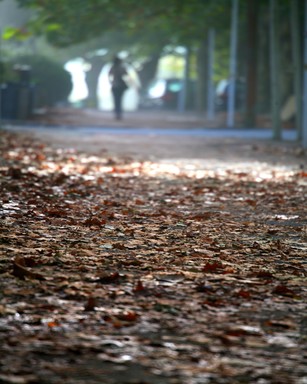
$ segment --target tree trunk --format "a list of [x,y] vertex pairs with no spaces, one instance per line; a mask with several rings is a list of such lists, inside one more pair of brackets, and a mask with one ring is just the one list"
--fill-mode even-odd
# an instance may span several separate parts
[[299,20],[299,8],[304,4],[301,2],[296,0],[292,0],[290,13],[291,17],[291,24],[292,46],[292,51],[294,72],[293,77],[294,83],[294,87],[296,110],[296,116],[295,120],[296,122],[297,140],[300,141],[302,140],[302,82],[303,78],[302,73],[302,52],[301,48],[302,46],[301,41],[302,31]]
[[303,67],[304,72],[303,74],[304,78],[303,91],[303,120],[302,125],[303,123],[302,132],[302,144],[303,148],[307,149],[307,32],[306,34],[307,28],[307,0],[305,0],[304,21],[304,32],[305,30],[303,43],[304,45],[304,55],[303,60],[304,58]]
[[236,108],[235,103],[236,88],[237,70],[237,46],[238,24],[238,4],[239,6],[238,0],[232,0],[231,25],[231,30],[230,53],[230,66],[229,70],[230,74],[228,91],[227,106],[227,127],[233,127],[235,122],[235,112]]
[[273,133],[273,139],[280,140],[282,135],[281,132],[281,119],[280,114],[281,110],[280,89],[280,80],[279,59],[278,22],[277,11],[278,9],[277,4],[277,0],[270,0],[270,63],[271,85],[271,96],[272,100],[271,105],[271,109]]
[[87,84],[88,90],[88,97],[86,101],[88,107],[96,108],[98,107],[97,90],[99,76],[103,67],[106,63],[104,59],[98,56],[96,56],[86,60],[91,63],[91,67],[90,71],[86,72],[86,77],[85,79]]
[[186,47],[185,46],[186,50],[184,57],[185,62],[184,65],[184,70],[182,87],[180,91],[178,101],[177,110],[182,113],[192,106],[193,102],[193,96],[191,94],[190,70],[191,58],[191,52],[190,47]]
[[215,100],[214,85],[213,81],[214,69],[214,61],[215,39],[215,29],[211,28],[208,33],[208,58],[207,91],[208,95],[207,96],[207,116],[208,120],[213,120],[215,116],[215,105],[214,107]]
[[269,31],[269,8],[268,4],[259,4],[260,10],[259,14],[262,16],[258,19],[259,39],[259,43],[258,68],[258,73],[259,79],[257,92],[258,106],[258,111],[263,114],[267,114],[270,113],[270,104],[271,96],[269,84],[270,84],[270,72],[268,69],[270,65],[270,59],[269,55],[270,51],[269,46],[270,41],[268,37]]
[[246,108],[245,125],[251,128],[255,126],[256,114],[256,105],[257,83],[257,51],[258,47],[257,41],[258,9],[258,0],[249,0],[247,7],[247,33],[248,37],[247,50],[247,85],[246,104]]
[[207,41],[204,39],[199,46],[197,53],[197,78],[196,101],[196,108],[199,113],[204,112],[207,101],[207,97],[206,93],[207,87],[207,76],[208,68],[207,70],[208,60]]
[[151,81],[153,80],[156,75],[157,70],[159,61],[161,55],[160,51],[151,56],[143,65],[143,67],[138,71],[138,75],[143,89],[146,89]]

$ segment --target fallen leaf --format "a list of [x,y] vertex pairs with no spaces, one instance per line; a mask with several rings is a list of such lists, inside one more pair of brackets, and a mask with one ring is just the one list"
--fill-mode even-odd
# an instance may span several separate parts
[[85,311],[94,311],[96,306],[96,298],[92,296],[91,295],[88,299],[88,300],[84,308]]
[[298,295],[291,289],[284,285],[279,285],[275,287],[272,292],[273,294],[282,295],[280,296],[294,297]]
[[121,276],[120,276],[119,272],[115,271],[117,272],[108,273],[101,275],[98,280],[100,283],[105,284],[118,283]]
[[206,263],[202,270],[206,273],[216,273],[221,272],[221,271],[224,267],[222,263],[218,261],[213,261],[215,262],[210,262]]
[[29,270],[25,267],[26,263],[25,259],[22,257],[18,256],[14,259],[13,264],[13,272],[12,274],[16,277],[24,281],[25,277],[32,279],[45,280],[45,278],[41,274],[33,272]]

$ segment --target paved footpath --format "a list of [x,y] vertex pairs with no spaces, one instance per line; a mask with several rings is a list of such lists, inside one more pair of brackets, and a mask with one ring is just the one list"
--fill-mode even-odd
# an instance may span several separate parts
[[290,129],[283,130],[283,142],[273,142],[272,137],[272,132],[270,128],[249,129],[239,128],[233,129],[223,128],[223,121],[219,121],[215,124],[206,121],[198,116],[162,112],[140,113],[131,113],[126,115],[124,121],[118,122],[113,121],[112,114],[86,110],[82,111],[74,111],[70,109],[48,115],[34,122],[25,124],[5,124],[5,128],[14,131],[29,133],[53,146],[70,148],[106,156],[128,156],[139,159],[164,162],[171,161],[181,162],[209,167],[223,167],[233,165],[239,168],[252,168],[256,162],[279,166],[284,166],[298,168],[306,167],[306,155],[295,141],[295,131]]

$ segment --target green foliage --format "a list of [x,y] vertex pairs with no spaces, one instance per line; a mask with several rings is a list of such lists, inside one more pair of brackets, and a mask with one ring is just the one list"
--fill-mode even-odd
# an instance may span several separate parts
[[162,0],[147,0],[146,5],[138,0],[90,0],[86,1],[78,0],[73,2],[66,0],[55,0],[51,2],[44,0],[19,0],[21,6],[35,8],[35,18],[31,23],[32,31],[45,34],[50,42],[57,46],[66,46],[82,42],[111,31],[122,30],[124,34],[142,38],[153,31],[167,35],[171,41],[181,44],[201,40],[207,28],[214,26],[224,26],[225,14],[227,14],[231,4],[229,0],[168,0],[167,4]]
[[2,36],[3,39],[6,40],[15,39],[19,41],[23,41],[28,39],[31,35],[29,31],[23,28],[21,28],[7,27],[4,32]]

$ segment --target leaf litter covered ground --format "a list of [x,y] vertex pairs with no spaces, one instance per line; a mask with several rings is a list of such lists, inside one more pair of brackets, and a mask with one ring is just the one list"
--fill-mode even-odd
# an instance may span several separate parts
[[0,175],[1,179],[0,208],[0,383],[73,384],[77,383],[136,384],[272,383],[303,384],[307,382],[306,245],[306,171],[301,167],[256,166],[246,171],[232,167],[199,168],[191,166],[97,155],[49,146],[28,135],[1,131]]

